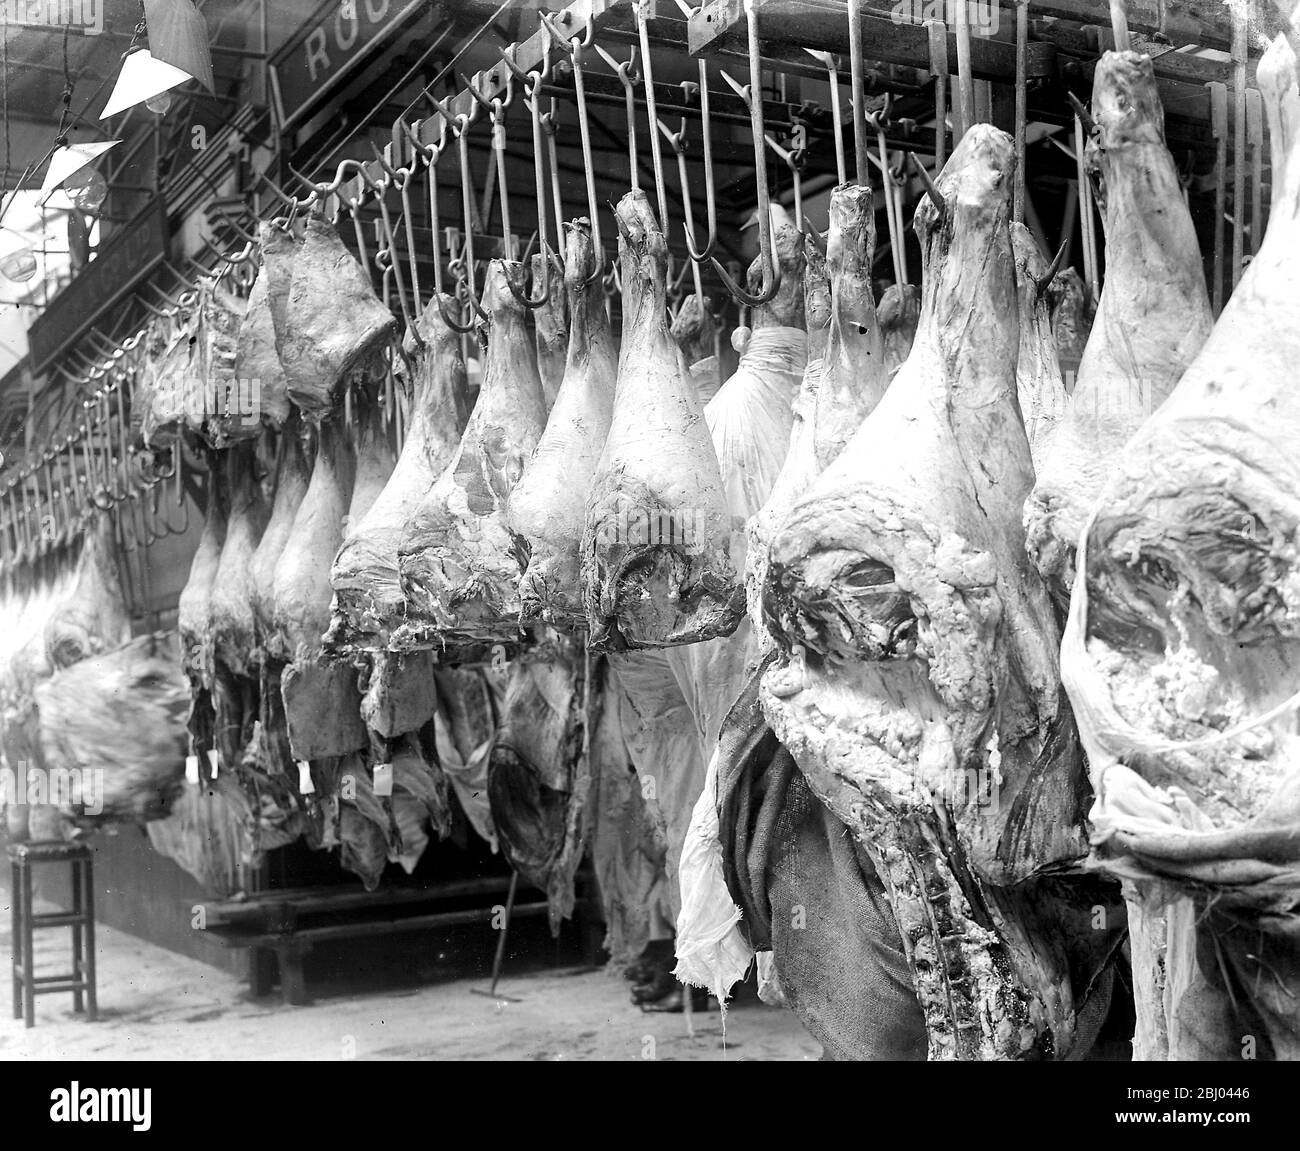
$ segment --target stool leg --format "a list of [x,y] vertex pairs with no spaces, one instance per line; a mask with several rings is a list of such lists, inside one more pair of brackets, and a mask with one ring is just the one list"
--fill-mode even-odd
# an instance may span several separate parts
[[25,863],[19,866],[22,873],[22,892],[23,908],[21,944],[22,948],[23,980],[25,1028],[33,1028],[35,1023],[34,944],[33,936],[34,932],[33,916],[34,906],[32,868]]
[[22,961],[22,924],[24,917],[22,906],[21,877],[18,863],[14,862],[11,867],[12,884],[11,895],[12,938],[11,963],[13,1006],[13,1018],[19,1019],[23,1018],[23,983],[19,973]]
[[93,877],[93,861],[87,860],[81,865],[84,869],[83,890],[85,909],[84,944],[84,966],[86,974],[87,1017],[90,1022],[97,1021],[97,1003],[96,980],[94,892]]
[[[84,978],[84,967],[82,946],[83,938],[81,923],[77,922],[72,925],[72,971],[77,984],[73,991],[74,1013],[84,1012],[83,993],[80,985]],[[83,915],[82,865],[80,861],[74,861],[71,868],[71,898],[73,914],[79,916]]]

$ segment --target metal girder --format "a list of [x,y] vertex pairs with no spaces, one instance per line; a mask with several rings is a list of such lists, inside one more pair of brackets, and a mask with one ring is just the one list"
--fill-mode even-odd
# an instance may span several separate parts
[[[1232,16],[1221,0],[1126,0],[1125,14],[1129,30],[1147,36],[1158,36],[1174,47],[1193,45],[1229,51],[1232,37]],[[863,7],[864,42],[875,48],[870,31],[881,30],[880,23],[898,28],[900,7],[918,28],[931,16],[953,26],[953,0],[866,0]],[[691,52],[698,55],[713,47],[725,46],[739,23],[743,37],[743,0],[709,0],[690,18]],[[799,20],[818,21],[828,12],[844,24],[846,7],[837,0],[757,0],[759,15],[776,20],[782,31]],[[1032,17],[1047,17],[1089,25],[1109,27],[1108,9],[1098,0],[1033,0]],[[1255,15],[1259,27],[1270,36],[1281,27],[1267,0],[1257,0]],[[1015,27],[1015,3],[981,4],[981,9],[998,9],[997,26],[1006,30]],[[841,37],[847,42],[847,27]]]
[[[849,32],[845,6],[837,0],[755,0],[761,43],[842,53],[849,52]],[[887,10],[865,8],[861,19],[862,37],[867,58],[928,71],[930,65],[929,30],[920,23],[900,22]],[[745,47],[747,34],[744,0],[710,0],[694,12],[688,22],[689,51],[695,56],[708,56],[727,48]],[[971,72],[976,79],[1002,81],[1015,77],[1015,46],[1004,41],[976,36],[971,39]],[[1047,42],[1030,42],[1027,73],[1030,80],[1054,77],[1056,46]],[[956,36],[948,34],[949,68],[955,72],[957,65]]]

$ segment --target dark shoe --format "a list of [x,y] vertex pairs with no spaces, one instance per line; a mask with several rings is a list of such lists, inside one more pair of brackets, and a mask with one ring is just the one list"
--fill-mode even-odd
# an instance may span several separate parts
[[643,956],[626,967],[623,972],[623,977],[634,984],[645,984],[652,981],[660,966],[654,959]]
[[672,940],[657,940],[649,942],[639,957],[624,969],[624,977],[635,984],[649,984],[661,970],[671,970],[675,964],[674,944]]
[[634,986],[632,992],[632,999],[634,1003],[642,1004],[658,1000],[669,994],[679,985],[670,971],[660,969],[654,973],[653,978],[647,982]]
[[[640,1007],[644,1013],[682,1013],[684,1009],[685,989],[680,983],[669,994],[652,1002],[643,1002]],[[702,988],[690,987],[692,1012],[702,1012],[708,1009],[708,992]]]

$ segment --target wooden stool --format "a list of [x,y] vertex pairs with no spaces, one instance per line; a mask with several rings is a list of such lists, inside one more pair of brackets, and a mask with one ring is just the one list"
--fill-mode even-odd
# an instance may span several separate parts
[[[35,1026],[35,995],[56,992],[73,992],[75,1013],[85,1011],[90,1022],[97,1019],[94,929],[93,853],[85,844],[55,840],[13,844],[7,847],[13,874],[13,991],[14,1019],[25,1017],[27,1028]],[[71,863],[72,911],[35,914],[34,910],[32,865],[46,863]],[[71,927],[73,970],[72,975],[35,976],[33,934],[37,928]]]

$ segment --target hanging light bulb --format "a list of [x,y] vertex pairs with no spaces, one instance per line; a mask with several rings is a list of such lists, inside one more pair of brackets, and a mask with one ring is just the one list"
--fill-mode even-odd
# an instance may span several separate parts
[[171,108],[172,102],[172,97],[170,91],[163,91],[148,98],[145,102],[146,108],[158,115],[163,115]]
[[31,248],[25,246],[8,253],[0,260],[0,275],[13,282],[27,282],[36,274],[38,267],[36,256]]
[[64,181],[63,188],[76,207],[85,214],[97,211],[102,205],[107,196],[108,186],[104,176],[95,168],[88,165],[75,172]]

